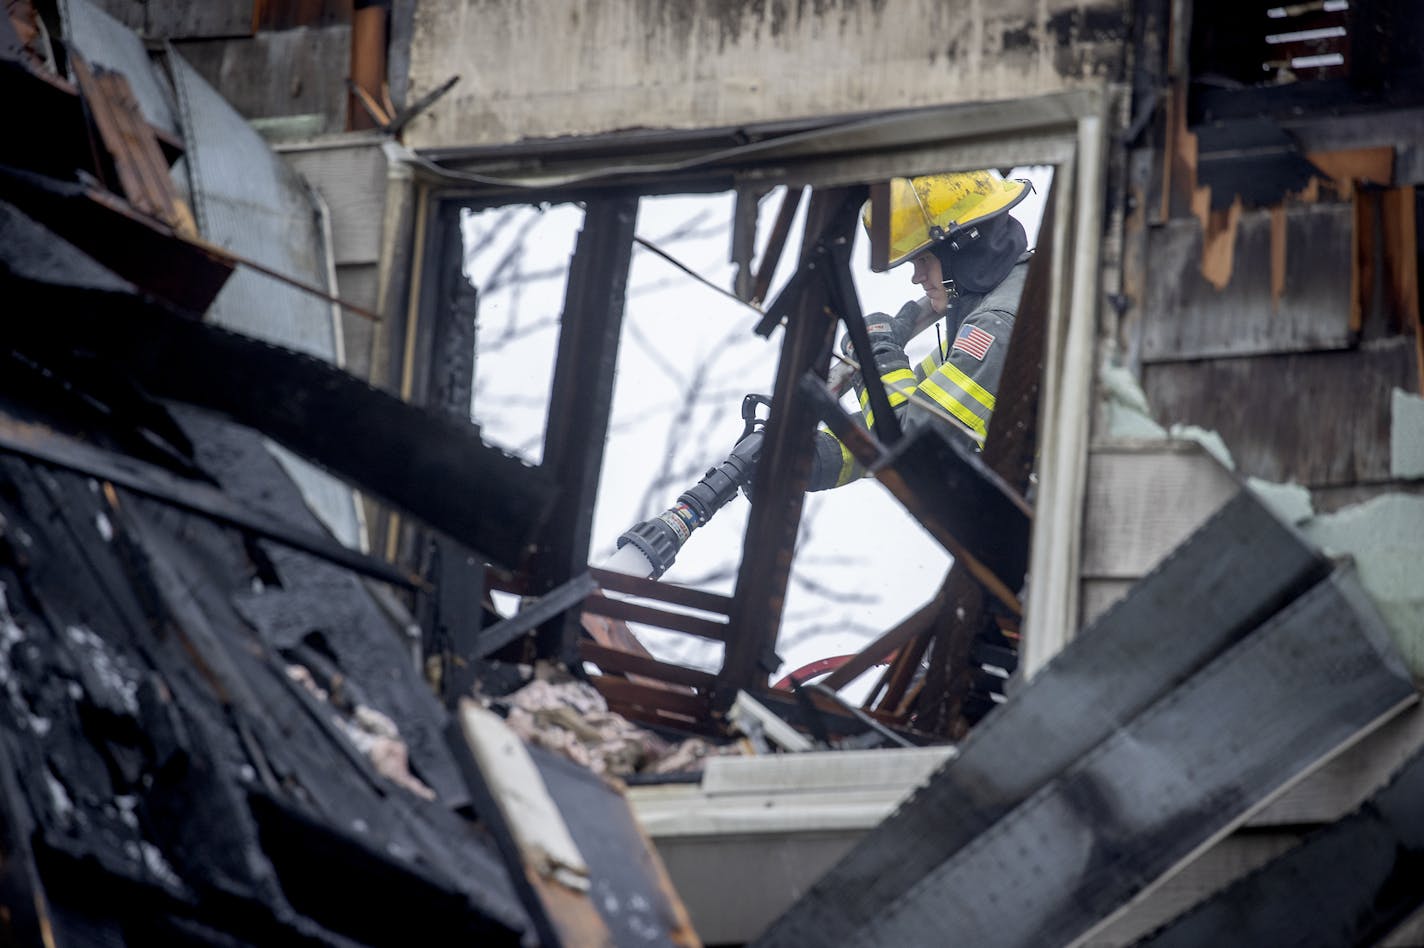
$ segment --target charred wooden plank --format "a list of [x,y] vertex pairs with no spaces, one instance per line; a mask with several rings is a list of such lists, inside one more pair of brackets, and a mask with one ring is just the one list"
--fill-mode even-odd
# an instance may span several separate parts
[[[816,413],[797,392],[800,379],[807,371],[824,372],[835,325],[824,311],[828,296],[824,280],[806,281],[789,321],[776,376],[768,437],[757,466],[754,483],[758,503],[754,505],[745,537],[730,623],[732,627],[722,669],[728,687],[718,697],[719,706],[728,707],[739,689],[763,685],[779,663],[774,651],[810,465]],[[864,194],[858,189],[813,193],[807,219],[808,246],[813,248],[799,270],[828,263],[831,245],[851,232]]]
[[630,673],[642,677],[706,690],[710,690],[716,683],[716,675],[664,662],[618,649],[598,645],[589,641],[579,642],[578,653],[581,660],[595,663],[605,674]]
[[[592,520],[611,411],[614,376],[638,204],[636,196],[621,195],[589,201],[569,273],[561,321],[556,366],[550,397],[542,466],[559,487],[558,497],[533,561],[531,583],[536,594],[554,588],[587,569]],[[574,663],[579,624],[577,613],[566,613],[542,626],[537,641],[539,655]]]
[[1295,353],[1144,366],[1143,387],[1160,420],[1197,425],[1218,432],[1230,447],[1240,472],[1277,482],[1296,482],[1313,488],[1385,481],[1390,478],[1390,404],[1394,388],[1410,391],[1418,384],[1414,339],[1394,336],[1345,352]]
[[889,453],[875,474],[927,529],[989,591],[1015,612],[1021,612],[1018,596],[1027,569],[1031,514],[1023,499],[958,439],[945,436],[937,427],[925,426],[910,434]]
[[[153,394],[214,410],[262,432],[378,496],[436,525],[497,563],[521,563],[556,491],[545,475],[479,440],[477,428],[418,409],[371,387],[326,362],[193,320],[147,300],[27,283],[13,288],[16,304],[55,308],[56,318],[15,328],[15,344],[67,351],[69,339],[83,337],[88,347],[121,368]],[[263,379],[263,398],[252,398],[252,379]]]
[[498,716],[465,699],[447,733],[448,742],[463,771],[478,814],[495,839],[542,945],[610,945],[609,931],[590,897],[590,868],[553,801],[530,752]]
[[610,782],[562,757],[533,747],[530,752],[551,797],[562,813],[579,815],[570,824],[570,832],[589,866],[592,899],[615,945],[632,946],[657,941],[682,948],[698,948],[701,943],[657,853],[636,820],[623,793]]
[[348,549],[325,535],[300,530],[241,507],[221,491],[203,483],[184,480],[158,467],[96,448],[42,427],[27,423],[0,413],[0,449],[109,481],[149,497],[211,518],[219,522],[318,556],[375,579],[412,589],[422,584],[418,578],[404,574],[387,563]]
[[653,625],[662,628],[685,632],[711,640],[727,642],[732,634],[728,623],[661,609],[627,601],[599,596],[591,596],[583,601],[583,610],[598,615]]
[[683,693],[641,684],[608,676],[599,676],[592,679],[592,683],[609,702],[642,709],[648,712],[659,713],[663,712],[695,721],[705,721],[709,715],[708,696]]
[[125,279],[180,308],[199,313],[206,309],[230,277],[235,264],[215,249],[177,239],[167,226],[142,217],[118,198],[93,188],[51,180],[13,169],[0,169],[0,198],[9,202]]
[[713,613],[728,614],[732,604],[731,597],[671,583],[642,578],[592,567],[589,572],[602,588],[644,598],[648,598]]

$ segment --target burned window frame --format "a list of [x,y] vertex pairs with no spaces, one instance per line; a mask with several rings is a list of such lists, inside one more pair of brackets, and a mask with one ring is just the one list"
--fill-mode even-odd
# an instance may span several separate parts
[[[582,610],[724,640],[727,646],[721,671],[715,677],[642,657],[616,670],[674,682],[682,693],[618,681],[618,705],[647,715],[651,703],[674,707],[673,718],[688,726],[726,711],[741,690],[766,695],[801,506],[798,478],[758,479],[775,497],[753,506],[732,597],[593,571],[587,565],[594,499],[608,418],[613,372],[638,200],[643,196],[721,191],[761,192],[780,185],[812,188],[811,234],[834,217],[842,230],[872,189],[863,183],[959,168],[1055,165],[1050,259],[1042,262],[1046,306],[1035,509],[1026,566],[1034,581],[1034,608],[1024,613],[1022,666],[1029,675],[1068,641],[1076,617],[1078,538],[1086,461],[1106,165],[1107,90],[1094,88],[1006,103],[978,103],[773,127],[678,133],[646,133],[439,154],[422,161],[421,241],[410,313],[436,334],[406,333],[424,348],[403,358],[433,366],[443,346],[473,349],[459,332],[472,319],[459,308],[459,209],[505,203],[582,202],[586,215],[572,261],[558,346],[561,353],[577,347],[586,372],[555,376],[545,434],[546,449],[575,430],[590,432],[579,449],[556,449],[538,466],[562,486],[554,515],[532,530],[526,561],[511,572],[465,578],[542,599],[496,629],[445,630],[445,654],[558,659],[577,668]],[[772,415],[807,440],[770,445],[760,469],[798,470],[823,409],[811,407],[801,377],[825,351],[828,326],[809,315],[825,307],[802,296],[767,307],[786,317]],[[469,400],[435,392],[445,407],[467,410]],[[832,699],[818,695],[811,704],[845,715]],[[803,271],[817,241],[803,236]],[[822,252],[847,235],[826,231]],[[575,300],[600,300],[568,318]],[[461,550],[446,550],[443,560],[461,560]],[[415,384],[409,394],[429,397]]]

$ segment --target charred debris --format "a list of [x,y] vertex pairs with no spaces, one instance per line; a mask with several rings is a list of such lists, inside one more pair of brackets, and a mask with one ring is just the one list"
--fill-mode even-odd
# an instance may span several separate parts
[[[333,365],[332,310],[371,320],[370,308],[339,297],[327,277],[328,239],[303,184],[176,49],[153,50],[102,10],[81,1],[57,6],[13,2],[0,19],[0,82],[20,113],[0,152],[0,284],[7,314],[0,380],[0,803],[6,936],[18,944],[375,945],[462,939],[480,943],[698,943],[684,908],[612,777],[698,771],[703,758],[750,748],[910,746],[938,739],[908,712],[849,706],[828,685],[781,691],[765,683],[776,628],[730,598],[596,571],[556,524],[586,522],[588,456],[555,457],[536,469],[485,445],[469,420],[400,399]],[[351,489],[422,525],[419,556],[391,562],[336,539],[364,502]],[[739,665],[718,676],[654,660],[625,626],[630,618],[726,642]],[[921,648],[888,672],[883,708],[907,702]],[[931,628],[924,614],[855,662],[870,667]],[[970,488],[1011,496],[978,459],[958,448],[956,463]],[[857,194],[818,196],[826,227],[848,228]],[[492,587],[535,597],[515,618],[500,620],[488,597]],[[614,201],[590,214],[590,241],[629,223]],[[1023,558],[995,565],[998,590],[1021,586]],[[786,371],[804,374],[819,343],[806,333]],[[593,313],[581,344],[606,345],[617,336]],[[618,272],[617,259],[580,271],[593,284]],[[906,451],[906,476],[944,446]],[[960,713],[945,680],[929,704]],[[589,421],[572,401],[554,415],[573,426]],[[747,603],[778,597],[785,571]]]
[[[0,365],[0,811],[5,941],[32,945],[398,945],[452,941],[480,944],[696,942],[679,902],[616,786],[541,749],[524,751],[497,714],[440,697],[427,680],[409,604],[437,588],[433,581],[342,544],[310,510],[288,465],[268,451],[269,440],[312,462],[297,478],[335,475],[481,551],[482,561],[513,569],[556,495],[547,477],[480,443],[477,429],[405,403],[334,367],[316,344],[262,340],[218,323],[242,305],[317,313],[310,325],[329,327],[334,298],[313,253],[310,205],[261,140],[176,53],[151,57],[136,36],[88,5],[9,3],[0,21],[0,83],[20,113],[0,149],[0,283],[7,328]],[[482,614],[479,592],[461,606],[476,627]],[[261,254],[274,229],[286,242]]]
[[[637,198],[632,187],[592,190],[567,290],[561,348],[577,355],[552,390],[544,462],[533,467],[485,444],[468,418],[467,287],[453,286],[448,214],[442,249],[357,301],[333,275],[337,253],[320,201],[211,83],[217,47],[156,47],[87,0],[9,3],[0,19],[0,85],[16,113],[0,152],[0,768],[0,931],[23,945],[700,944],[691,916],[628,802],[626,784],[680,781],[723,757],[815,749],[942,748],[933,771],[884,822],[837,853],[796,896],[723,940],[774,945],[1037,944],[1088,937],[1312,771],[1418,702],[1392,626],[1348,562],[1325,555],[1234,474],[1146,567],[1082,575],[1084,606],[1060,624],[1085,630],[1006,703],[1005,680],[1019,664],[1035,522],[1031,488],[1050,422],[1041,383],[1059,345],[1050,316],[1073,255],[1063,201],[1049,204],[983,451],[930,431],[869,435],[844,414],[827,386],[825,355],[839,327],[864,335],[844,250],[863,203],[888,199],[878,186],[813,188],[796,275],[766,304],[763,336],[784,324],[773,414],[734,596],[590,569],[588,537],[608,403]],[[1330,147],[1307,155],[1260,110],[1274,92],[1241,73],[1232,92],[1215,81],[1258,52],[1221,46],[1205,19],[1169,51],[1166,4],[1144,4],[1132,40],[1147,65],[1131,82],[1135,112],[1117,140],[1129,191],[1119,315],[1149,396],[1185,418],[1202,411],[1247,452],[1243,467],[1294,476],[1299,459],[1258,414],[1218,408],[1203,390],[1247,356],[1288,374],[1307,370],[1269,347],[1319,328],[1271,321],[1255,336],[1220,329],[1217,291],[1249,295],[1254,319],[1314,283],[1286,267],[1285,242],[1353,221],[1347,285],[1301,318],[1323,324],[1345,313],[1336,350],[1371,337],[1360,357],[1419,390],[1415,164],[1396,174],[1386,146],[1342,149],[1341,133],[1297,123]],[[955,558],[937,594],[858,653],[770,684],[811,430],[827,424]],[[1420,908],[1404,884],[1418,861],[1418,751],[1411,745],[1394,782],[1352,814],[1309,812],[1322,833],[1150,936],[1162,945],[1224,939],[1243,910],[1256,931],[1278,931],[1298,876],[1336,885],[1340,848],[1369,847],[1375,872],[1295,926],[1365,944]],[[212,4],[186,26],[204,35],[273,37],[291,25],[336,32],[349,84],[321,91],[287,126],[365,129],[388,141],[452,87],[450,81],[398,109],[387,96],[387,28],[408,28],[409,4],[255,4],[235,14]],[[424,385],[397,384],[374,355],[357,374],[338,367],[353,325],[370,334],[419,275],[438,339],[384,360],[426,360]],[[628,621],[725,644],[719,672],[684,667],[648,653]],[[1418,63],[1397,43],[1369,87],[1372,105],[1407,106]],[[1301,113],[1359,103],[1361,92],[1321,66],[1316,100],[1289,88]],[[746,291],[765,295],[782,250],[777,241],[748,266]],[[1085,562],[1120,538],[1090,499]],[[1113,448],[1176,476],[1181,450]],[[838,691],[875,667],[883,670],[862,703]],[[1369,491],[1387,478],[1330,480],[1325,489]],[[1089,465],[1099,483],[1118,475],[1105,449]],[[525,597],[512,617],[494,610],[494,591]],[[573,145],[550,162],[606,159]],[[1381,438],[1370,435],[1355,459],[1374,465]],[[1105,47],[1128,18],[1100,16]],[[1303,462],[1329,468],[1328,443]],[[354,541],[372,521],[372,550]]]

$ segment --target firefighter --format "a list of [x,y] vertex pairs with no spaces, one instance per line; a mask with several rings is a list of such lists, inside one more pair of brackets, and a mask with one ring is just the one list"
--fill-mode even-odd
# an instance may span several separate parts
[[[988,171],[892,179],[890,191],[890,249],[887,269],[911,263],[911,281],[923,289],[929,308],[946,322],[940,345],[913,368],[905,350],[925,301],[910,301],[893,317],[879,312],[865,316],[874,366],[904,430],[931,423],[983,443],[1027,270],[1027,238],[1022,225],[1008,212],[1030,192],[1028,181],[1006,180]],[[838,439],[823,427],[818,431],[809,491],[840,487],[865,473]],[[856,387],[866,425],[875,428],[868,398],[858,375]],[[854,359],[848,338],[842,341],[842,352]],[[871,223],[868,203],[863,216],[867,233]]]

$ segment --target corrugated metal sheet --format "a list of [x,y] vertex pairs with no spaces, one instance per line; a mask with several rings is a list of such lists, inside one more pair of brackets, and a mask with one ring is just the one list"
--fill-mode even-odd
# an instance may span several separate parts
[[[183,130],[189,191],[200,231],[208,240],[309,285],[328,286],[328,248],[324,245],[315,195],[247,123],[180,55],[169,53]],[[339,330],[330,303],[248,269],[238,269],[215,300],[207,315],[214,322],[293,350],[338,363]],[[283,450],[276,454],[300,486],[309,503],[333,532],[347,545],[360,546],[362,531],[353,493],[341,483]],[[253,398],[261,398],[260,380],[254,380]]]
[[142,40],[124,24],[85,0],[61,0],[59,5],[68,41],[92,64],[120,71],[126,76],[144,115],[151,124],[167,132],[176,133],[177,126],[171,97],[155,70]]

